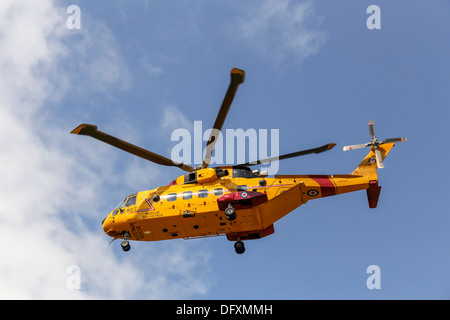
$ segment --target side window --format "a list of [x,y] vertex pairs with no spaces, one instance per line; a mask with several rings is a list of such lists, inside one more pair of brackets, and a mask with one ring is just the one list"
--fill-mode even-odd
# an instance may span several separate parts
[[208,190],[206,189],[201,189],[203,190],[199,190],[198,193],[198,197],[201,198],[206,198],[208,195]]
[[215,196],[219,196],[223,195],[223,188],[217,188],[214,190],[214,194]]
[[183,200],[188,200],[192,198],[192,191],[185,191],[187,192],[183,192],[182,196]]
[[169,193],[167,196],[167,201],[175,201],[177,198],[177,194],[175,193]]
[[240,191],[247,191],[247,185],[239,185],[237,188],[238,193]]

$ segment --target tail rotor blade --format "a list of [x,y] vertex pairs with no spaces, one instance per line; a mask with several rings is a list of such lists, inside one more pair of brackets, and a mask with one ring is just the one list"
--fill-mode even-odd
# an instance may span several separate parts
[[359,144],[357,145],[344,146],[343,148],[343,151],[347,151],[357,149],[363,148],[367,146],[367,144]]
[[369,131],[372,138],[375,139],[374,123],[375,122],[371,120],[368,122],[369,126]]
[[383,158],[382,157],[381,152],[378,148],[376,149],[375,150],[375,154],[377,163],[377,167],[381,169],[382,168],[384,168]]

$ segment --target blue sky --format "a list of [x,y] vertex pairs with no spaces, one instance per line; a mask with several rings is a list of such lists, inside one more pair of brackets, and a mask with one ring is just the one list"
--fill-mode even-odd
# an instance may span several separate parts
[[[45,0],[5,0],[0,5],[0,101],[1,185],[0,233],[13,244],[0,253],[0,298],[137,299],[448,299],[450,295],[450,234],[450,218],[447,207],[449,169],[447,165],[449,80],[450,68],[450,4],[446,1],[296,1],[292,0],[236,1],[130,1]],[[126,254],[101,231],[100,221],[125,195],[166,184],[184,172],[176,168],[164,168],[134,157],[92,139],[67,134],[81,122],[97,124],[99,129],[168,157],[175,143],[169,140],[175,128],[191,128],[195,120],[202,120],[205,127],[212,126],[229,82],[229,72],[234,66],[246,70],[246,80],[238,92],[223,128],[280,129],[280,154],[335,142],[338,146],[326,153],[281,161],[279,174],[338,174],[351,172],[369,150],[342,152],[342,146],[370,141],[367,120],[374,120],[378,139],[406,135],[408,142],[394,147],[385,162],[386,168],[379,171],[381,194],[378,209],[369,209],[364,191],[309,202],[276,223],[274,236],[247,242],[245,255],[235,255],[232,242],[223,237],[189,241],[179,240],[151,243],[132,243],[132,250]],[[81,8],[81,30],[66,29],[67,7],[76,4]],[[66,288],[67,268],[73,264],[81,268],[81,290],[70,290]],[[381,30],[368,30],[366,7],[375,4],[381,8]],[[381,290],[368,290],[366,267],[377,264],[381,270]]]

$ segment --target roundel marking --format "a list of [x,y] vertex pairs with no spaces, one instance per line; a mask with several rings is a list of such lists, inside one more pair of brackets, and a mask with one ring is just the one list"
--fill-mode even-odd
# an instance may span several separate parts
[[309,191],[308,189],[307,195],[313,197],[317,196],[319,193],[316,189],[310,189]]

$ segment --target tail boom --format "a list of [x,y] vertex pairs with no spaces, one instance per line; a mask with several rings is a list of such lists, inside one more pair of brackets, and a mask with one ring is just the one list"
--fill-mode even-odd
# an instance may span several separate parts
[[[369,153],[351,174],[339,175],[276,175],[272,183],[276,183],[284,187],[277,187],[270,196],[268,191],[269,200],[258,207],[259,213],[261,217],[261,229],[267,228],[279,219],[300,206],[311,200],[363,190],[366,190],[367,195],[370,208],[376,208],[381,189],[378,185],[377,166],[375,158],[375,151],[372,147]],[[382,159],[385,158],[394,144],[390,143],[377,147],[381,152]]]
[[[313,175],[301,176],[303,182],[302,189],[302,194],[305,201],[336,195],[362,190],[366,190],[370,208],[376,208],[380,193],[381,188],[378,184],[376,153],[373,146],[370,151],[360,164],[358,165],[352,173],[343,175]],[[388,143],[378,147],[383,161],[391,149],[394,145],[393,143]]]

